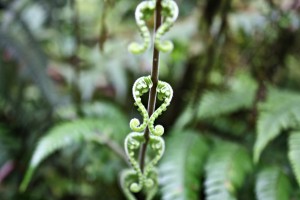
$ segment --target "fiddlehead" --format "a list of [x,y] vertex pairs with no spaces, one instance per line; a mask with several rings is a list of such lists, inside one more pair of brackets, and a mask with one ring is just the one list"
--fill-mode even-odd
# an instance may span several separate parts
[[135,196],[133,195],[131,190],[130,189],[131,185],[137,182],[139,178],[135,171],[131,169],[126,169],[128,170],[123,170],[120,177],[121,182],[120,184],[124,192],[124,193],[128,200],[136,200]]
[[172,42],[167,40],[168,41],[161,41],[161,37],[172,27],[178,16],[179,12],[179,10],[177,4],[172,0],[162,0],[161,4],[162,8],[162,14],[165,18],[164,23],[160,26],[155,35],[155,47],[160,51],[165,52],[169,52],[173,50],[174,46]]
[[149,118],[148,112],[147,111],[145,107],[142,103],[141,100],[141,96],[145,93],[147,93],[152,86],[153,85],[150,76],[144,76],[146,77],[141,77],[135,81],[135,82],[132,89],[133,96],[135,101],[135,105],[136,105],[143,118],[143,123],[141,124],[139,120],[136,118],[132,119],[130,122],[130,127],[133,131],[137,132],[141,132],[142,131],[146,128]]
[[[125,145],[125,151],[128,158],[133,168],[133,171],[125,173],[121,178],[122,178],[121,182],[123,183],[122,185],[126,188],[125,193],[132,192],[138,192],[143,188],[144,180],[143,174],[139,166],[139,164],[136,158],[135,152],[140,146],[144,141],[144,137],[143,133],[132,132],[126,137],[124,147]],[[125,194],[129,196],[131,195]]]
[[158,173],[156,168],[154,168],[148,173],[147,178],[147,179],[151,179],[153,181],[153,185],[150,187],[148,186],[147,188],[147,184],[145,184],[145,188],[147,193],[146,200],[152,200],[155,196],[156,192],[157,194],[158,188]]
[[140,3],[137,7],[135,13],[136,22],[140,32],[143,39],[143,43],[141,44],[134,42],[129,45],[128,50],[132,53],[137,54],[145,52],[149,47],[151,38],[150,32],[146,25],[146,19],[153,14],[154,11],[156,6],[156,0],[152,0],[150,1],[145,1]]
[[152,188],[155,184],[157,181],[157,176],[153,176],[153,174],[156,170],[155,166],[161,158],[164,153],[165,149],[165,144],[163,139],[159,136],[149,135],[149,143],[151,148],[154,152],[154,157],[146,166],[144,172],[145,181],[144,183],[146,188]]
[[161,81],[159,81],[157,87],[157,96],[159,100],[163,101],[163,102],[159,108],[152,114],[149,120],[149,124],[148,126],[151,134],[158,136],[159,136],[163,135],[164,131],[164,130],[163,126],[159,125],[156,125],[154,128],[154,122],[157,118],[158,116],[162,114],[163,110],[164,112],[170,104],[171,100],[173,96],[173,92],[172,88],[168,83]]
[[[143,123],[141,124],[139,120],[135,118],[130,121],[130,128],[134,131],[127,136],[125,140],[125,150],[133,169],[123,172],[121,178],[121,184],[126,196],[130,200],[134,200],[136,199],[132,193],[141,191],[143,189],[147,194],[147,200],[152,200],[157,191],[158,185],[158,174],[155,166],[161,158],[165,149],[165,144],[163,138],[161,136],[164,132],[164,128],[160,125],[154,126],[154,122],[157,118],[169,105],[173,96],[173,91],[171,87],[168,83],[162,81],[158,81],[158,73],[152,73],[152,77],[148,76],[139,78],[134,84],[132,90],[136,105],[143,118]],[[159,51],[166,52],[173,50],[173,44],[169,41],[161,41],[161,37],[168,31],[178,17],[178,8],[176,3],[172,0],[149,0],[139,4],[136,10],[135,15],[136,21],[143,38],[143,44],[133,43],[129,46],[129,50],[133,53],[142,53],[150,46],[150,33],[145,22],[148,16],[153,14],[154,10],[156,9],[156,16],[157,22],[160,22],[163,15],[164,19],[163,24],[157,23],[155,25],[155,33],[153,65],[152,72],[158,68],[159,55]],[[149,113],[153,113],[150,118],[148,113],[141,101],[141,97],[143,94],[148,92],[153,85],[151,78],[155,81],[157,96],[162,103],[158,109],[154,111],[156,94],[151,91],[148,104]],[[144,164],[145,154],[148,142],[155,156],[146,165],[144,171],[142,171]],[[139,166],[136,157],[135,152],[141,145],[143,142],[143,147],[141,152],[141,166]],[[157,3],[161,3],[162,13],[160,13],[160,6],[156,7]]]

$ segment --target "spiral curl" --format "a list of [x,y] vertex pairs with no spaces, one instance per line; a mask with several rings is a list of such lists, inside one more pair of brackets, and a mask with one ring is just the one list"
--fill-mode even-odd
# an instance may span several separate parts
[[164,41],[161,41],[161,37],[167,32],[168,32],[171,27],[172,27],[178,16],[179,12],[178,6],[177,5],[175,1],[171,0],[164,0],[161,2],[162,8],[162,14],[165,18],[165,19],[162,25],[160,26],[155,35],[155,40],[154,42],[155,46],[159,51],[164,52],[169,52],[173,50],[174,46],[172,42],[168,40]]
[[146,25],[146,19],[153,14],[156,6],[156,0],[153,0],[149,1],[145,1],[140,3],[137,7],[135,12],[135,16],[136,22],[140,32],[143,39],[143,43],[141,44],[134,42],[129,45],[128,49],[131,53],[135,54],[139,54],[144,52],[149,48],[151,39],[150,31]]
[[147,126],[149,120],[149,116],[147,111],[145,107],[142,103],[141,101],[141,97],[143,94],[148,92],[149,90],[153,85],[151,80],[151,76],[143,76],[145,77],[141,77],[135,81],[135,82],[132,89],[132,93],[135,101],[135,105],[136,105],[143,118],[143,123],[141,124],[139,120],[136,118],[132,119],[130,122],[130,127],[133,131],[138,132],[142,132]]
[[[142,190],[144,183],[144,177],[136,157],[135,152],[145,140],[144,137],[143,133],[133,132],[132,132],[126,137],[124,145],[126,154],[133,168],[133,170],[129,173],[124,174],[121,178],[121,184],[123,181],[123,187],[126,188],[126,192],[138,192]],[[131,195],[125,194],[129,196],[128,197],[129,199]],[[130,178],[130,177],[134,177],[135,178]],[[135,174],[135,176],[132,175]]]
[[136,200],[135,196],[132,193],[130,186],[138,181],[138,176],[134,170],[130,169],[125,169],[127,170],[123,170],[121,174],[120,179],[121,180],[120,184],[124,192],[124,193],[128,200]]
[[160,115],[167,109],[167,106],[169,106],[173,96],[173,92],[172,88],[168,83],[161,81],[159,81],[157,87],[157,96],[159,100],[163,101],[163,103],[161,105],[151,116],[148,124],[149,130],[152,135],[159,136],[163,135],[164,131],[164,130],[163,126],[159,125],[156,125],[154,128],[154,122],[158,117]]
[[153,159],[146,165],[144,172],[144,185],[148,188],[150,188],[154,186],[157,181],[156,177],[151,176],[152,173],[156,170],[155,166],[161,158],[163,156],[165,149],[165,143],[163,139],[159,136],[149,135],[149,142],[151,149],[156,153],[154,153],[155,155]]

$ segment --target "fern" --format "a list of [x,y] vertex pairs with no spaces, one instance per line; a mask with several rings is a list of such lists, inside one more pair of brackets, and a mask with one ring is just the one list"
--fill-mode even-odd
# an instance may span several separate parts
[[112,124],[111,120],[107,120],[103,119],[100,122],[99,119],[81,119],[73,121],[69,122],[66,122],[56,126],[49,131],[39,142],[34,152],[24,179],[20,187],[20,190],[23,191],[26,189],[32,177],[33,173],[42,161],[48,157],[57,150],[62,149],[70,145],[78,143],[82,141],[95,141],[100,143],[105,142],[105,140],[113,132],[118,133],[118,126]]
[[236,190],[241,187],[244,181],[246,174],[251,170],[252,166],[251,160],[249,154],[242,148],[234,144],[226,143],[220,143],[214,150],[209,157],[208,162],[205,167],[206,175],[205,186],[206,200],[233,200],[237,199],[235,196]]
[[252,106],[255,93],[257,86],[256,82],[247,75],[245,74],[239,74],[238,76],[230,81],[228,86],[229,90],[225,92],[213,91],[209,91],[204,94],[201,100],[198,115],[199,118],[205,118],[214,117],[225,114],[231,113],[243,108],[249,108]]
[[[110,119],[113,121],[117,122],[117,124],[119,132],[120,132],[124,133],[129,131],[128,124],[128,120],[121,110],[117,108],[114,104],[106,102],[94,102],[92,103],[87,103],[82,105],[82,112],[85,117],[92,118],[103,118]],[[67,119],[69,120],[72,119],[80,117],[77,114],[76,108],[73,104],[69,106],[64,106],[56,108],[55,113],[58,117],[62,119]],[[125,138],[123,137],[117,137],[116,139],[121,142]]]
[[296,176],[297,181],[300,187],[300,132],[298,131],[299,132],[294,132],[290,135],[289,140],[289,151],[288,156],[291,163],[293,167],[293,170]]
[[193,131],[184,131],[182,132],[173,132],[171,138],[167,142],[168,147],[159,169],[160,169],[160,183],[162,186],[162,199],[165,200],[194,200],[198,199],[197,195],[198,195],[200,187],[200,175],[201,175],[204,162],[208,149],[208,148],[203,138],[199,136],[199,134]]
[[295,127],[300,123],[300,95],[291,92],[283,91],[279,91],[271,89],[268,96],[267,101],[260,104],[259,108],[260,112],[257,124],[257,137],[254,148],[254,160],[257,162],[259,159],[261,153],[270,141],[271,141],[275,138],[280,134],[282,130]]
[[259,173],[257,177],[255,189],[257,198],[257,200],[288,200],[290,199],[291,187],[289,180],[281,171],[281,170],[275,167],[270,167],[265,169],[260,172]]

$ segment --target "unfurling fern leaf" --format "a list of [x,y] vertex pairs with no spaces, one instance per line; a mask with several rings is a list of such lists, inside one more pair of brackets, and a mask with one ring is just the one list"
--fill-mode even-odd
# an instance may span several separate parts
[[117,126],[114,126],[110,120],[101,119],[101,121],[98,119],[81,119],[73,121],[69,122],[66,122],[56,126],[49,131],[39,142],[34,152],[24,179],[20,187],[21,192],[25,190],[30,181],[34,171],[42,161],[53,153],[57,150],[62,149],[70,145],[82,142],[83,141],[95,141],[100,143],[102,142],[104,143],[110,133],[118,131]]
[[257,86],[254,80],[249,77],[248,75],[244,74],[239,74],[238,76],[230,81],[228,86],[229,90],[224,92],[214,91],[210,91],[205,93],[202,98],[200,104],[199,110],[198,117],[201,118],[215,117],[220,115],[225,114],[231,113],[243,108],[249,108],[252,106],[255,93]]
[[260,111],[257,126],[257,137],[254,148],[254,160],[257,162],[259,159],[261,153],[270,141],[277,137],[281,132],[283,130],[288,128],[292,128],[296,126],[300,123],[300,95],[290,92],[283,91],[279,91],[271,89],[268,96],[267,101],[260,104],[259,109]]
[[246,174],[251,170],[252,166],[251,160],[249,155],[246,150],[241,147],[234,144],[226,143],[220,143],[216,148],[209,157],[208,162],[205,167],[206,175],[205,186],[206,200],[233,200],[237,199],[235,196],[236,190],[240,188],[244,181]]
[[288,200],[290,199],[291,187],[289,180],[281,171],[281,170],[275,167],[271,167],[263,170],[259,173],[256,182],[255,190],[257,198],[257,200]]
[[289,151],[288,156],[293,168],[293,170],[296,176],[297,181],[300,187],[300,131],[297,132],[294,132],[290,135],[289,140]]
[[200,188],[201,177],[202,169],[204,164],[204,160],[208,151],[208,147],[203,138],[199,136],[199,134],[193,131],[184,131],[180,132],[173,132],[171,137],[167,142],[166,146],[168,147],[159,169],[160,173],[160,183],[162,186],[162,200],[194,200],[198,199],[198,195]]

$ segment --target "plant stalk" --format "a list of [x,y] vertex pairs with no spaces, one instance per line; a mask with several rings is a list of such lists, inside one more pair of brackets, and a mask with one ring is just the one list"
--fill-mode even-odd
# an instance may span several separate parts
[[[158,82],[159,70],[159,52],[154,45],[153,52],[153,57],[151,74],[151,78],[153,85],[151,89],[150,90],[148,101],[148,113],[149,117],[152,115],[155,109],[156,99],[156,94],[157,96],[156,90]],[[147,126],[144,133],[145,141],[141,148],[139,157],[140,165],[142,172],[144,171],[145,160],[147,147],[149,142],[149,130]],[[162,9],[161,4],[161,0],[157,0],[156,2],[155,17],[155,24],[153,37],[154,37],[156,32],[160,26],[162,22],[162,17],[161,13]]]

